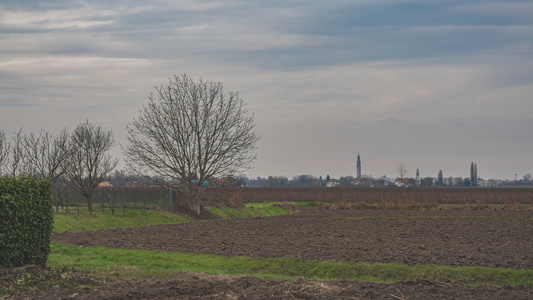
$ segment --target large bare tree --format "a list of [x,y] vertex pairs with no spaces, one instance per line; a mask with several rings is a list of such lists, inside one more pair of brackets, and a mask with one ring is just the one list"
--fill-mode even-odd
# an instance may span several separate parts
[[139,117],[126,126],[129,144],[123,149],[127,159],[126,163],[129,169],[149,178],[156,183],[176,190],[182,194],[186,200],[189,209],[200,215],[201,197],[208,188],[205,183],[217,177],[233,176],[251,167],[256,158],[256,142],[260,139],[254,132],[255,125],[254,116],[249,114],[246,105],[236,92],[225,92],[221,82],[196,81],[185,75],[170,78],[168,84],[155,87],[157,92],[150,95],[147,103],[139,111]]
[[92,195],[99,183],[103,182],[110,173],[118,164],[118,159],[113,159],[108,152],[115,144],[112,131],[99,126],[95,126],[87,121],[79,124],[71,134],[68,143],[69,152],[67,161],[64,168],[65,176],[67,185],[81,194],[86,199],[89,211],[92,211]]

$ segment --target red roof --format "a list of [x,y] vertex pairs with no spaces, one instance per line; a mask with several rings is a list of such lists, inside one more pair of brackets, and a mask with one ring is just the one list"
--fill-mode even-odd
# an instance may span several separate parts
[[350,184],[354,184],[365,180],[366,181],[368,181],[368,179],[363,177],[356,179],[350,182]]

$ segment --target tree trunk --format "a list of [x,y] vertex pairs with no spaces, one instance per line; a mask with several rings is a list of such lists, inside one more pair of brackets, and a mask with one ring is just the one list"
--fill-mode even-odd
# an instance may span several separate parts
[[197,198],[191,198],[193,199],[188,199],[189,207],[190,210],[194,212],[198,215],[202,214],[201,213],[200,208],[201,208],[199,199]]
[[189,197],[187,196],[182,193],[177,193],[175,194],[174,195],[175,199],[174,197],[173,209],[183,209],[188,210],[195,213],[195,214],[200,215],[200,200],[196,197]]
[[86,196],[87,205],[89,212],[92,212],[93,211],[92,206],[91,196],[90,194]]

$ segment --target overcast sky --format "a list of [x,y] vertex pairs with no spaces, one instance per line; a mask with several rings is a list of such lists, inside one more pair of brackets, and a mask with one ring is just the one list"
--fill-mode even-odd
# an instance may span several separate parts
[[[396,169],[403,161],[412,177],[418,167],[422,176],[436,177],[440,169],[445,177],[469,177],[470,162],[476,162],[481,178],[512,178],[533,172],[533,1],[395,0],[270,0],[200,1],[196,0],[114,1],[66,1],[1,0],[0,5],[0,128],[9,136],[22,126],[27,133],[43,128],[55,132],[64,127],[73,128],[85,119],[112,130],[118,143],[125,143],[125,125],[138,115],[138,109],[156,85],[165,84],[171,76],[185,73],[194,78],[223,82],[226,90],[238,91],[257,121],[257,133],[261,136],[255,168],[246,172],[250,177],[275,175],[356,176],[355,159],[359,151],[362,161],[362,173],[367,175],[397,177]],[[113,152],[120,157],[120,147]]]

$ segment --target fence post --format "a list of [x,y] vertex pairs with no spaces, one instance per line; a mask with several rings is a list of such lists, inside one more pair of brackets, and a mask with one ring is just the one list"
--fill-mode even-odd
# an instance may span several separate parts
[[173,199],[173,190],[171,189],[169,189],[169,198],[170,196],[169,203],[169,210],[172,211]]

